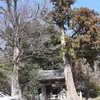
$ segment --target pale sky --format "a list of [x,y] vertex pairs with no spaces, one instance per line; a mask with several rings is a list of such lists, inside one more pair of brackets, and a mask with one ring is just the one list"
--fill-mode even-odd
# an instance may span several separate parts
[[100,13],[100,0],[77,0],[77,1],[73,6],[77,8],[84,7],[86,7],[92,10],[93,10],[93,9],[99,13]]
[[[72,6],[78,8],[82,7],[86,7],[91,9],[91,10],[95,9],[94,10],[100,13],[100,0],[77,0],[77,2]],[[43,2],[45,0],[35,0],[39,2]],[[51,0],[46,0],[49,1]]]

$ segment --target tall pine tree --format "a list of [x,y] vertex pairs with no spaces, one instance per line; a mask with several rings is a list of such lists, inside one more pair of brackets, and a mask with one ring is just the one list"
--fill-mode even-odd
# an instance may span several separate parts
[[54,9],[52,10],[53,20],[56,25],[60,28],[61,34],[61,44],[63,49],[62,52],[63,58],[63,62],[65,70],[64,73],[65,73],[65,77],[67,92],[67,100],[80,100],[80,99],[77,94],[74,83],[71,69],[71,64],[70,59],[67,52],[65,52],[65,49],[64,51],[66,45],[64,36],[65,34],[65,29],[69,26],[71,18],[73,17],[73,12],[71,8],[71,5],[75,3],[75,0],[51,0],[52,4],[54,5]]

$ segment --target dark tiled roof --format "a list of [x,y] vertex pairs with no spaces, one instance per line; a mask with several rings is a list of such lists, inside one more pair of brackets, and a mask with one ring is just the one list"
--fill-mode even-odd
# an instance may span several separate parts
[[57,70],[39,70],[38,76],[39,74],[39,80],[44,80],[57,79],[64,79],[64,69],[61,69]]

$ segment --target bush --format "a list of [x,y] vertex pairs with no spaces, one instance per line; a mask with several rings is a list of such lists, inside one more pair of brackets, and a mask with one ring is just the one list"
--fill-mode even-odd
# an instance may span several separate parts
[[92,98],[96,98],[100,93],[100,87],[95,83],[97,82],[91,82],[90,85],[89,96]]

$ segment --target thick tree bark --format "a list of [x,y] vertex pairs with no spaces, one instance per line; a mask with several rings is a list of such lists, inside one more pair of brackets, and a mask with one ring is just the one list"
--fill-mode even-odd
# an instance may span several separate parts
[[[66,55],[65,51],[62,52],[63,56],[63,62],[65,69],[64,70],[65,78],[65,82],[67,93],[67,100],[81,100],[78,95],[76,91],[73,79],[72,71],[71,70],[70,63],[68,59],[68,57],[66,57]],[[63,47],[65,46],[65,42],[64,33],[64,28],[63,27],[59,28],[61,29],[61,43]]]
[[14,54],[13,55],[14,63],[12,75],[12,84],[11,91],[11,95],[17,99],[15,100],[21,100],[21,90],[19,84],[18,71],[18,60],[20,59],[16,58],[19,56],[19,51],[18,47],[14,47]]
[[65,76],[65,81],[67,92],[67,100],[81,100],[78,95],[76,91],[73,79],[73,77],[70,65],[67,65],[65,68],[64,72]]

